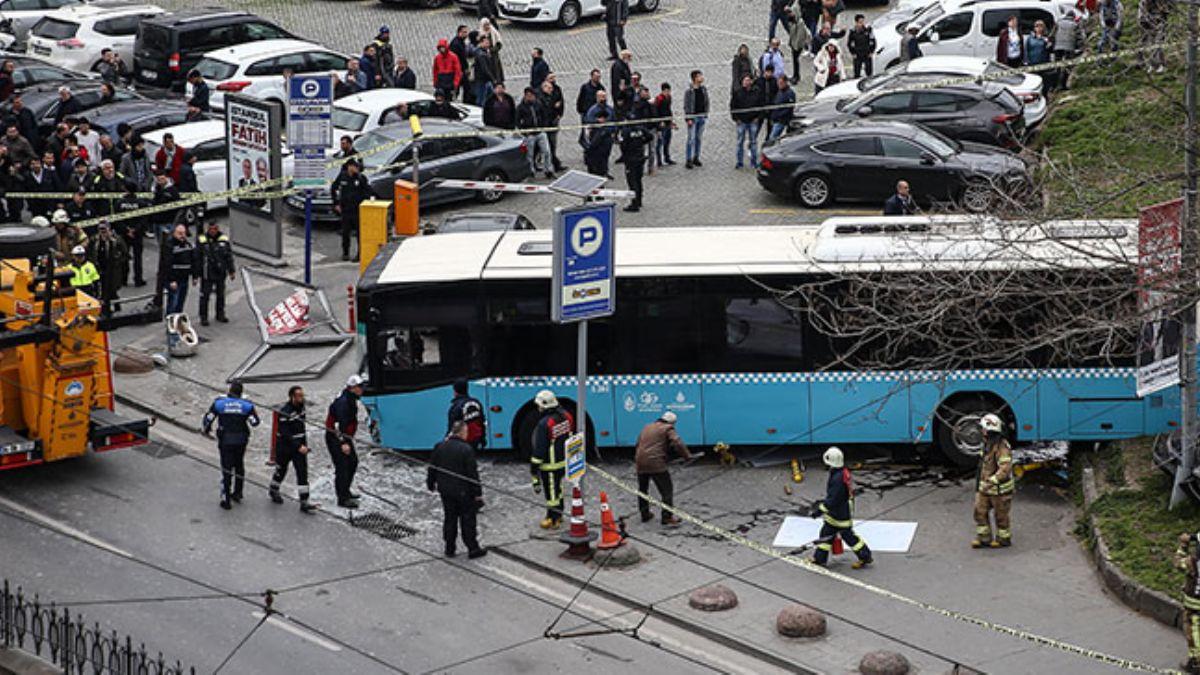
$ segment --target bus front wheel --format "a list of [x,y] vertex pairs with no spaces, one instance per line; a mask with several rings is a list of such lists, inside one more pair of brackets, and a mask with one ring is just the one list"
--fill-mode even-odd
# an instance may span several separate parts
[[984,449],[984,437],[979,423],[984,414],[995,413],[1003,419],[1010,438],[1013,425],[1012,413],[1003,402],[983,394],[962,396],[950,399],[940,406],[936,415],[936,437],[938,448],[947,459],[956,465],[963,467],[975,467]]
[[[537,424],[541,417],[540,412],[531,404],[527,404],[518,416],[513,431],[513,446],[518,460],[527,461],[532,457],[534,444],[534,435]],[[596,449],[596,436],[593,421],[589,414],[587,421],[587,436],[588,460],[592,461],[597,458]],[[563,408],[574,415],[576,408],[575,401],[567,399],[560,399]]]

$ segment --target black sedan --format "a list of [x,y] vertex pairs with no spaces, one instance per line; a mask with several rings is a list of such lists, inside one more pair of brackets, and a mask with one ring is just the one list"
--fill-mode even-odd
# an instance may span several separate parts
[[[55,125],[55,114],[61,104],[59,92],[60,84],[44,84],[22,90],[21,94],[26,108],[32,112],[39,128],[39,133],[44,137],[49,136]],[[85,116],[89,112],[103,105],[132,100],[140,100],[144,98],[130,90],[116,87],[114,96],[107,100],[102,97],[100,83],[84,82],[63,83],[68,86],[79,105],[80,116]],[[2,111],[7,112],[11,107],[11,103],[5,103]]]
[[994,205],[1000,193],[1018,196],[1031,185],[1027,168],[1021,159],[1009,151],[982,144],[955,141],[922,126],[898,122],[856,120],[844,123],[820,126],[798,134],[784,136],[764,147],[757,174],[760,185],[773,193],[794,198],[807,208],[822,208],[835,200],[880,203],[893,194],[898,180],[908,181],[913,198],[921,204],[936,201],[955,201],[971,212],[984,212]]
[[187,114],[187,105],[181,102],[132,99],[100,106],[87,112],[87,118],[92,128],[99,133],[115,136],[121,123],[129,124],[137,135],[156,130],[185,123]]
[[[436,179],[477,180],[487,182],[521,182],[531,175],[527,153],[530,151],[522,137],[510,135],[475,135],[479,130],[465,123],[427,119],[423,123],[423,136],[419,141],[417,176],[420,183],[420,206],[424,207],[474,198],[485,203],[494,203],[503,197],[504,192],[453,189],[437,186]],[[376,198],[392,201],[395,180],[413,180],[414,151],[410,125],[406,122],[379,127],[355,140],[355,149],[363,155],[364,170]],[[313,217],[318,220],[335,220],[339,217],[334,211],[329,189],[316,191],[313,198]],[[304,196],[295,194],[286,199],[287,206],[299,215],[304,213]],[[326,177],[331,183],[340,171],[340,167],[330,167]]]
[[803,128],[820,124],[862,118],[920,123],[956,140],[981,142],[1006,147],[1017,147],[1024,136],[1023,104],[1003,85],[994,83],[957,85],[925,89],[919,83],[907,82],[896,88],[888,87],[868,91],[854,98],[841,100],[815,100],[797,107],[793,128]]
[[94,73],[88,74],[62,68],[38,58],[25,55],[9,54],[4,54],[0,56],[0,61],[7,60],[14,62],[15,69],[13,75],[15,87],[21,89],[39,84],[48,83],[68,84],[72,82],[89,81],[99,82],[99,75]]

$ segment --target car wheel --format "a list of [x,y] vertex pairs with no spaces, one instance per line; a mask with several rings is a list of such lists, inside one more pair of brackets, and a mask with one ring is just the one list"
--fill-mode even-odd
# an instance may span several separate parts
[[638,9],[643,12],[649,13],[657,10],[660,4],[660,0],[641,0],[638,5]]
[[43,228],[26,225],[12,224],[14,225],[0,225],[0,259],[33,258],[48,254],[54,246],[55,240],[55,230],[49,227]]
[[[503,199],[505,192],[498,190],[480,190],[478,198],[482,203],[489,204],[495,203]],[[502,183],[507,181],[507,177],[500,170],[491,170],[484,177],[480,179],[483,182],[489,182]]]
[[801,204],[807,208],[821,208],[829,204],[833,199],[832,187],[829,181],[825,176],[814,173],[809,173],[800,177],[796,184],[796,195]]
[[991,209],[995,201],[995,195],[992,186],[986,181],[972,181],[964,188],[961,200],[964,208],[971,213],[985,213]]
[[581,10],[579,4],[573,0],[564,3],[560,9],[558,20],[558,25],[563,28],[572,28],[576,26],[580,19]]

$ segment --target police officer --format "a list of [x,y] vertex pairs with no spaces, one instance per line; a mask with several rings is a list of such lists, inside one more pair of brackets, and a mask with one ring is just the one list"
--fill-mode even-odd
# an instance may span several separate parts
[[[1015,484],[1012,468],[1011,446],[1003,434],[1003,425],[999,416],[989,413],[980,418],[980,426],[984,434],[984,454],[979,464],[977,478],[977,490],[974,507],[974,518],[976,526],[976,538],[970,543],[973,548],[988,546],[995,548],[1011,546],[1010,513]],[[994,512],[996,533],[993,539],[988,512]]]
[[541,415],[534,432],[533,454],[531,458],[531,470],[535,492],[542,489],[547,506],[546,517],[539,523],[542,529],[555,529],[561,525],[563,495],[562,484],[565,472],[565,447],[567,438],[574,432],[574,417],[561,407],[554,393],[548,390],[542,390],[535,397],[534,402]]
[[[130,267],[133,272],[135,287],[145,287],[143,255],[145,234],[145,216],[137,216],[121,220],[122,237],[124,240],[133,265],[127,267],[127,274]],[[114,211],[118,214],[132,213],[145,207],[145,202],[137,196],[138,186],[136,182],[127,179],[124,185],[124,194],[114,205]]]
[[309,451],[307,440],[307,428],[304,389],[299,386],[291,386],[288,391],[288,401],[279,409],[275,443],[275,461],[276,467],[268,492],[273,503],[280,504],[284,502],[279,490],[286,477],[289,464],[294,466],[300,502],[300,510],[305,513],[312,513],[318,508],[317,504],[309,503],[309,493],[307,455]]
[[70,281],[71,287],[97,298],[97,287],[100,277],[95,265],[87,259],[87,249],[82,245],[76,245],[72,250],[72,258],[68,266],[72,273]]
[[178,224],[174,228],[170,237],[163,243],[160,257],[159,274],[168,296],[165,314],[173,314],[183,312],[187,295],[189,281],[194,284],[198,282],[196,278],[196,254],[194,246],[189,239],[186,225]]
[[453,385],[454,395],[448,413],[448,434],[452,434],[453,427],[456,422],[463,422],[467,429],[466,441],[476,451],[486,446],[486,436],[487,422],[482,402],[468,394],[468,381],[464,379],[457,379]]
[[213,221],[208,224],[206,231],[198,236],[199,271],[201,283],[200,287],[199,312],[202,327],[209,325],[208,316],[209,296],[215,294],[215,303],[216,321],[223,323],[229,322],[225,312],[225,294],[226,278],[232,280],[235,276],[233,256],[229,237],[221,231],[217,222]]
[[476,515],[483,502],[481,486],[474,452],[467,439],[469,428],[467,423],[459,420],[452,423],[450,433],[433,451],[427,473],[427,488],[440,494],[443,507],[443,535],[446,557],[454,557],[460,524],[462,539],[468,550],[468,557],[474,559],[486,555],[487,551],[479,545],[477,537]]
[[335,469],[335,488],[338,506],[346,508],[358,508],[358,497],[350,489],[358,464],[354,441],[358,420],[358,401],[364,392],[365,379],[355,373],[349,377],[345,388],[329,407],[325,423],[325,441]]
[[[372,196],[370,185],[366,178],[361,174],[361,167],[356,159],[349,159],[343,165],[343,171],[335,180],[331,188],[331,192],[336,211],[340,215],[341,225],[342,261],[351,260],[350,251],[351,237],[358,237],[359,221],[359,207],[361,203]],[[358,261],[358,253],[352,258]]]
[[1183,589],[1183,603],[1184,611],[1183,624],[1189,658],[1180,666],[1184,672],[1193,675],[1200,674],[1200,552],[1197,551],[1198,533],[1184,533],[1179,535],[1175,558],[1176,567],[1185,573],[1185,583]]
[[856,555],[858,559],[852,566],[856,570],[873,563],[872,553],[867,544],[853,531],[853,512],[854,490],[851,472],[844,465],[844,457],[842,452],[837,446],[828,448],[823,456],[823,462],[829,469],[826,494],[825,498],[814,503],[812,517],[822,517],[824,521],[820,533],[813,561],[818,565],[826,566],[835,537],[839,537]]
[[629,125],[621,128],[620,145],[625,166],[625,174],[628,187],[636,194],[631,203],[623,209],[628,212],[639,212],[641,207],[643,196],[643,175],[646,158],[647,132],[641,125]]
[[257,427],[260,421],[253,404],[242,398],[243,388],[241,382],[231,382],[227,396],[216,398],[204,416],[202,427],[204,435],[212,437],[212,423],[217,420],[217,438],[222,474],[220,507],[227,510],[231,508],[230,500],[241,503],[245,473],[244,462],[245,451],[250,437],[250,427]]

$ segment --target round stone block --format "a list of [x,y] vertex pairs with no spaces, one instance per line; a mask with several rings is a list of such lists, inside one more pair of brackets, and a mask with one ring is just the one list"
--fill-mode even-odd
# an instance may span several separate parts
[[864,675],[906,675],[912,671],[909,661],[902,654],[885,650],[878,650],[865,654],[860,663],[858,671]]
[[119,373],[130,374],[139,374],[151,372],[154,368],[154,361],[150,355],[138,352],[122,351],[122,352],[114,354],[112,364],[113,370]]
[[820,637],[826,633],[826,619],[822,613],[804,605],[796,604],[785,607],[778,615],[776,624],[777,632],[781,635],[789,637]]
[[730,609],[737,606],[738,598],[733,590],[722,584],[714,584],[693,591],[689,597],[689,605],[694,609],[713,612]]
[[641,562],[642,558],[639,550],[629,541],[614,549],[596,549],[591,562],[598,566],[602,565],[604,569],[629,567]]

